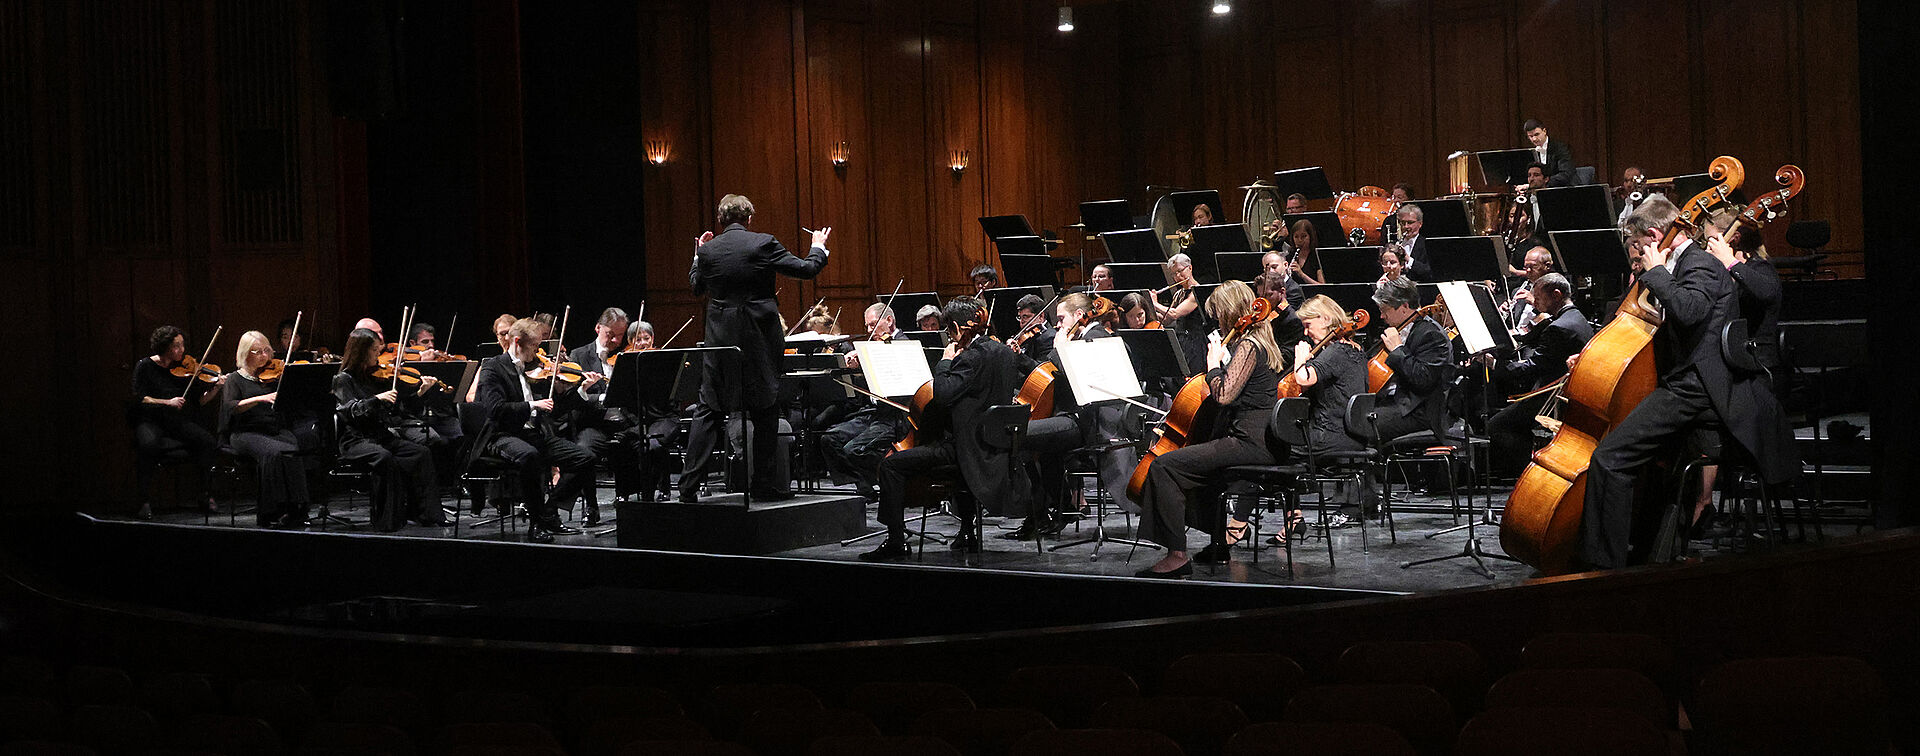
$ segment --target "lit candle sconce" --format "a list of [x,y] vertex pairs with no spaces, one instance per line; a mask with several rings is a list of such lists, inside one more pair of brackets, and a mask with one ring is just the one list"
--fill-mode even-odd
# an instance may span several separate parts
[[654,165],[664,164],[670,157],[670,144],[664,139],[648,139],[645,144],[646,155],[648,162]]
[[835,169],[845,169],[850,159],[850,148],[847,141],[841,140],[831,146],[829,152],[830,162]]
[[951,150],[949,156],[948,166],[957,179],[969,166],[970,158],[970,152],[965,149]]

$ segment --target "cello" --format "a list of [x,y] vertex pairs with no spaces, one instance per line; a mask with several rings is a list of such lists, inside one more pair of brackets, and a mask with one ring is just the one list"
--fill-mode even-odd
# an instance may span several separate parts
[[[1369,351],[1366,364],[1367,370],[1367,392],[1372,393],[1380,391],[1393,376],[1393,371],[1387,364],[1388,350],[1384,350],[1382,343],[1376,342]],[[1417,309],[1406,322],[1411,323],[1419,318],[1437,315],[1445,311],[1445,305],[1441,302],[1437,302]]]
[[[1637,280],[1627,291],[1613,319],[1589,340],[1558,392],[1563,401],[1558,418],[1540,418],[1555,432],[1551,441],[1535,453],[1518,480],[1503,511],[1500,530],[1502,548],[1510,555],[1550,576],[1573,572],[1583,514],[1587,470],[1599,441],[1622,422],[1636,405],[1657,386],[1658,376],[1651,344],[1664,315]],[[1737,159],[1723,155],[1712,162],[1708,174],[1719,183],[1690,199],[1681,209],[1681,215],[1660,245],[1669,249],[1678,230],[1694,228],[1707,211],[1725,200],[1744,180],[1744,168]]]
[[[1211,389],[1205,371],[1188,379],[1175,396],[1172,405],[1156,431],[1156,438],[1140,459],[1127,484],[1127,493],[1135,502],[1140,499],[1151,467],[1157,457],[1205,440],[1202,435],[1211,435],[1217,422],[1220,404],[1211,397]],[[1221,344],[1230,344],[1252,327],[1272,319],[1274,311],[1270,302],[1261,297],[1252,297],[1250,310],[1225,332]]]
[[[1026,405],[1031,408],[1030,419],[1040,419],[1052,416],[1055,408],[1056,383],[1060,369],[1055,362],[1041,362],[1028,373],[1014,399],[1015,403]],[[1120,316],[1118,309],[1110,299],[1095,296],[1091,307],[1068,332],[1068,340],[1077,340],[1083,335],[1086,328],[1096,323],[1105,325],[1111,330]],[[1044,313],[1036,314],[1038,322],[1028,328],[1036,328],[1044,323]]]
[[[1367,327],[1370,322],[1370,316],[1366,310],[1353,310],[1348,324],[1331,329],[1321,340],[1312,346],[1309,353],[1309,360],[1324,348],[1330,344],[1352,335]],[[1280,383],[1278,389],[1279,398],[1292,398],[1301,396],[1303,392],[1295,375],[1296,365],[1294,370],[1290,370]]]
[[[921,433],[929,429],[927,411],[934,399],[934,382],[930,379],[919,387],[906,410],[909,429],[906,435],[894,444],[893,451],[903,451],[913,448],[922,442]],[[967,348],[975,337],[987,331],[990,326],[990,317],[985,310],[974,307],[974,317],[965,323],[955,325],[955,335],[953,343],[961,350]]]

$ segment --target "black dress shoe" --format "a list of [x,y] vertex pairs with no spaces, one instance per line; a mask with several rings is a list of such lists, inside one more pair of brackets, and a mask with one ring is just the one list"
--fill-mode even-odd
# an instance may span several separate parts
[[1180,579],[1192,575],[1193,563],[1191,560],[1172,570],[1164,572],[1156,572],[1150,566],[1134,573],[1136,577],[1155,579]]
[[142,502],[136,509],[133,515],[136,519],[143,520],[153,520],[153,511],[150,503]]
[[1045,535],[1057,534],[1064,527],[1064,523],[1060,523],[1044,518],[1029,518],[1013,531],[1002,533],[1000,537],[1007,540],[1030,541]]
[[545,529],[538,527],[529,527],[527,531],[527,541],[535,543],[552,543],[554,539],[552,534],[548,533]]
[[474,496],[471,501],[471,514],[477,517],[483,514],[486,501],[483,496]]
[[896,561],[906,559],[911,553],[904,535],[889,535],[879,547],[871,551],[863,553],[858,556],[861,561],[868,562]]
[[694,504],[698,503],[698,498],[695,492],[683,490],[678,495],[678,502],[685,504]]
[[982,544],[979,538],[970,530],[952,539],[948,547],[955,552],[978,554],[982,551]]
[[1190,561],[1205,564],[1223,564],[1228,562],[1230,557],[1230,548],[1220,543],[1212,543],[1195,554]]
[[589,528],[598,526],[601,522],[600,514],[597,511],[588,513],[582,524]]
[[581,533],[580,529],[568,526],[556,520],[538,526],[538,529],[542,530],[551,535],[575,535]]

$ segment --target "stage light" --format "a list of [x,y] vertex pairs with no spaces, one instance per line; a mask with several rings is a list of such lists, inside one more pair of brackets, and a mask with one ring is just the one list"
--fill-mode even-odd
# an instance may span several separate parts
[[1061,6],[1058,10],[1058,22],[1057,29],[1062,32],[1069,32],[1074,30],[1073,14],[1071,6]]
[[1230,13],[1232,9],[1229,0],[1215,0],[1211,8],[1213,15],[1224,15]]
[[970,154],[968,150],[964,149],[950,151],[948,166],[957,179],[969,166],[970,158]]
[[846,167],[850,158],[850,149],[847,141],[842,140],[831,146],[829,153],[831,164],[837,169],[841,169]]
[[664,164],[670,158],[670,145],[666,140],[656,139],[646,140],[645,149],[648,162],[654,165]]

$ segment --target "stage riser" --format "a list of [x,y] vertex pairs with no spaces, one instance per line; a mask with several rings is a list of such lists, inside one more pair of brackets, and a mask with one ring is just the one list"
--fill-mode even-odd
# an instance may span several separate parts
[[675,502],[630,502],[618,504],[618,545],[623,548],[652,549],[700,553],[763,554],[834,543],[869,531],[864,500],[859,497],[800,496],[788,501],[756,504],[744,509],[737,494],[709,502],[686,504]]

